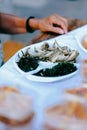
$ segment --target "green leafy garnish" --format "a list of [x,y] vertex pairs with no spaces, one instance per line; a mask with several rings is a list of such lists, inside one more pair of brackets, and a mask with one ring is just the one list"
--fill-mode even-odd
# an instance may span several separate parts
[[19,68],[25,72],[31,71],[37,68],[39,64],[39,57],[36,57],[32,56],[27,52],[24,54],[24,52],[22,52],[23,55],[20,57],[19,55],[19,61],[17,63]]
[[43,69],[38,72],[39,73],[33,74],[39,76],[44,76],[42,77],[46,76],[44,77],[50,77],[61,76],[69,74],[77,70],[77,67],[72,63],[65,62],[61,62],[59,63],[53,67],[51,68]]

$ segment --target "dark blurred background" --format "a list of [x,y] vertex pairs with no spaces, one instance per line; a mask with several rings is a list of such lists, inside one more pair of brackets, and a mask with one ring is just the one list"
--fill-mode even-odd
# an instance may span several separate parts
[[[0,11],[13,14],[23,17],[35,16],[36,17],[45,17],[52,14],[56,13],[62,16],[64,16],[80,19],[87,19],[87,0],[0,0]],[[35,37],[38,33],[38,31],[34,32],[36,33],[30,34],[14,35],[15,36],[6,35],[8,36],[4,35],[0,35],[0,36],[3,42],[4,41],[10,39],[17,41],[22,42],[26,44],[27,44],[28,41],[32,41],[30,40]]]

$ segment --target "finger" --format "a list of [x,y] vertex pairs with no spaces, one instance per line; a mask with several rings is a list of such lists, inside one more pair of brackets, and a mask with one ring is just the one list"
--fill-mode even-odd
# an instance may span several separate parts
[[64,30],[65,33],[67,33],[67,27],[64,23],[64,22],[59,21],[58,24],[60,28]]
[[65,33],[64,30],[58,27],[48,26],[45,27],[47,28],[42,31],[46,32],[45,31],[49,32],[53,32],[59,34],[64,34]]
[[59,15],[54,14],[56,15],[54,16],[58,19],[63,20],[61,21],[65,23],[64,24],[68,27],[68,23],[67,19]]
[[54,23],[56,23],[57,27],[56,25],[56,29],[58,27],[63,30],[64,30],[64,33],[67,33],[67,25],[64,23],[65,22],[59,19],[55,19]]
[[53,21],[51,21],[58,25],[61,26],[59,27],[63,29],[65,33],[67,33],[68,27],[68,23],[66,19],[60,16],[55,14],[54,16],[53,14]]
[[58,16],[56,20],[58,21],[59,18],[59,23],[61,27],[65,30],[66,33],[68,29],[68,21],[64,18],[60,16]]

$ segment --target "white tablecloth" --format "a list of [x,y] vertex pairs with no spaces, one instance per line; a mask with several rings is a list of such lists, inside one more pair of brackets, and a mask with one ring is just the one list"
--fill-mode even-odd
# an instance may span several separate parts
[[[44,107],[45,102],[46,104],[47,97],[50,97],[50,103],[53,99],[52,96],[55,95],[57,95],[57,97],[63,93],[63,91],[69,88],[76,87],[78,87],[80,83],[81,79],[80,75],[80,71],[79,71],[73,76],[67,79],[59,81],[49,83],[45,83],[39,82],[30,81],[20,74],[16,69],[13,63],[14,55],[10,60],[1,67],[0,72],[0,86],[5,85],[16,86],[21,87],[21,91],[26,93],[32,96],[32,97],[34,101],[35,109],[37,117],[36,115],[36,119],[37,118],[34,128],[35,126],[34,130],[40,128],[38,128],[42,118],[42,111]],[[65,35],[58,37],[55,38],[56,40],[61,39],[64,37],[68,38],[71,37],[74,41],[76,45],[76,47],[78,47],[81,53],[82,57],[86,57],[84,56],[87,54],[82,51],[81,50],[78,46],[78,44],[75,38],[76,35],[80,33],[79,32],[83,31],[84,33],[84,35],[87,30],[87,26],[84,26],[80,28]]]

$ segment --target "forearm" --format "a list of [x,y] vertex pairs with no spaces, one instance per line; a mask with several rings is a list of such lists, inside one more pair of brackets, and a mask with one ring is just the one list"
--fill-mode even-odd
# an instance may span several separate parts
[[25,18],[21,18],[16,16],[3,13],[0,13],[0,33],[13,34],[17,34],[26,33],[26,19]]

